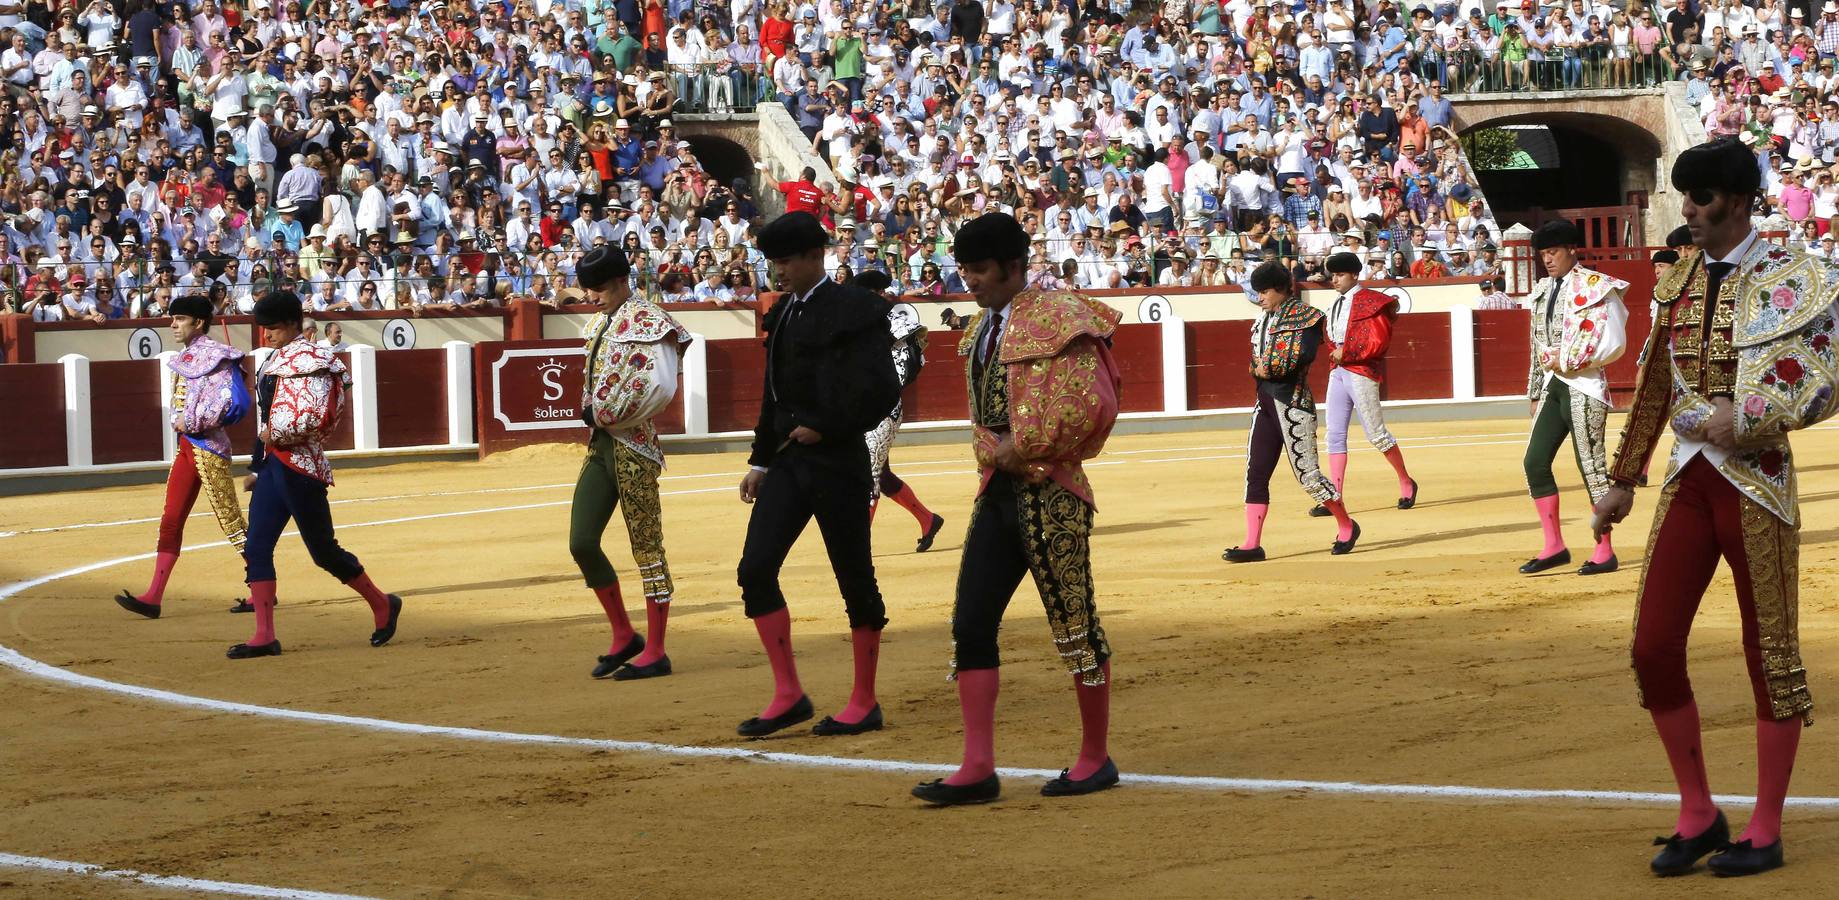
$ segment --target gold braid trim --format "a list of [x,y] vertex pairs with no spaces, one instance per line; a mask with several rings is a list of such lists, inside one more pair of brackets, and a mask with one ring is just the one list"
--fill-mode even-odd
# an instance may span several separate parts
[[1812,704],[1798,642],[1798,526],[1787,523],[1760,504],[1746,496],[1741,498],[1741,525],[1754,614],[1772,716],[1778,721],[1800,716],[1806,724],[1812,724]]

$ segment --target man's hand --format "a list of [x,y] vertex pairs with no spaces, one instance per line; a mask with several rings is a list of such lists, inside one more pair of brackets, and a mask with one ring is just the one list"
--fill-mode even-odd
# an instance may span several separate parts
[[811,445],[819,442],[823,439],[821,433],[805,426],[797,426],[788,435],[789,439],[803,445]]
[[993,451],[995,465],[1000,470],[1016,475],[1026,476],[1027,464],[1015,449],[1011,435],[1005,434],[999,441]]
[[1331,352],[1330,356],[1333,363],[1338,364],[1342,361],[1343,355],[1343,349],[1338,347]]
[[271,442],[271,433],[269,427],[265,425],[258,429],[256,437],[266,445]]
[[252,492],[257,480],[257,475],[253,474],[247,474],[242,481],[242,487],[245,493]]
[[1736,440],[1734,428],[1734,405],[1731,399],[1719,396],[1712,399],[1714,411],[1704,424],[1702,430],[1703,438],[1714,446],[1728,452],[1736,449]]
[[756,469],[750,469],[741,482],[739,488],[740,498],[744,504],[752,504],[755,500],[766,473],[762,470]]
[[1531,399],[1529,402],[1529,417],[1536,418],[1539,407],[1539,399]]
[[1603,536],[1611,532],[1614,525],[1624,520],[1631,512],[1634,499],[1633,489],[1620,485],[1613,485],[1599,502],[1594,505],[1591,523],[1593,537],[1600,541]]

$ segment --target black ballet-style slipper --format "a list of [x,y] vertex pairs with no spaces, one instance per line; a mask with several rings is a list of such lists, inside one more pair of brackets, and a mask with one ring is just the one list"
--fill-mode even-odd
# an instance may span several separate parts
[[1690,873],[1695,869],[1699,859],[1729,846],[1729,830],[1726,818],[1720,810],[1714,823],[1694,838],[1685,838],[1676,832],[1669,837],[1655,838],[1654,845],[1664,847],[1650,862],[1650,870],[1656,875],[1662,877],[1674,877]]
[[1522,574],[1533,574],[1545,571],[1559,566],[1568,565],[1571,561],[1571,555],[1567,548],[1547,557],[1540,557],[1532,559],[1521,565],[1518,571]]
[[1327,509],[1325,505],[1318,503],[1308,511],[1308,516],[1318,518],[1332,516],[1332,512]]
[[1350,537],[1346,541],[1336,540],[1331,546],[1331,555],[1344,555],[1352,552],[1361,535],[1361,527],[1357,521],[1353,521]]
[[643,665],[628,664],[615,671],[612,676],[612,680],[621,681],[639,680],[666,676],[672,674],[672,664],[667,654],[652,663]]
[[915,553],[923,553],[929,550],[945,522],[943,517],[935,513],[928,528],[919,540],[916,546]]
[[277,639],[267,644],[257,645],[252,645],[245,643],[234,645],[227,650],[226,657],[233,660],[282,655],[282,646]]
[[1233,563],[1240,563],[1264,561],[1266,557],[1265,551],[1262,547],[1242,548],[1235,546],[1223,552],[1222,557],[1225,561]]
[[1782,867],[1785,863],[1783,841],[1778,837],[1774,843],[1764,847],[1756,847],[1751,840],[1742,840],[1728,845],[1707,860],[1709,870],[1720,877],[1740,877],[1758,874]]
[[1411,492],[1409,496],[1405,497],[1400,497],[1397,503],[1397,509],[1406,510],[1413,508],[1417,501],[1419,494],[1419,487],[1415,479],[1410,479],[1411,487]]
[[633,658],[643,651],[645,643],[642,635],[634,634],[627,644],[612,654],[598,657],[596,666],[591,673],[593,679],[604,679],[613,674]]
[[1068,777],[1069,770],[1063,770],[1059,776],[1046,782],[1041,789],[1041,795],[1049,797],[1076,796],[1094,793],[1117,785],[1120,777],[1119,772],[1113,761],[1108,757],[1104,764],[1090,776],[1075,780]]
[[248,598],[239,598],[235,604],[227,611],[233,614],[253,613],[255,608]]
[[808,720],[814,715],[814,708],[808,696],[802,696],[793,706],[781,714],[768,718],[752,717],[742,722],[737,728],[737,734],[746,737],[763,737]]
[[124,589],[113,599],[124,609],[150,619],[158,619],[161,614],[161,605],[144,603],[128,591]]
[[387,623],[383,628],[374,631],[369,640],[372,647],[380,647],[388,643],[393,637],[396,631],[399,617],[403,605],[400,597],[393,594],[387,595],[390,611]]
[[830,716],[826,716],[813,727],[812,733],[817,736],[831,736],[856,735],[880,730],[885,726],[881,708],[878,704],[858,722],[854,723],[841,722]]
[[1000,780],[994,773],[981,781],[965,785],[950,785],[939,779],[918,784],[911,791],[912,796],[936,806],[949,806],[987,803],[996,800],[1000,795]]
[[1611,573],[1619,570],[1619,562],[1616,556],[1612,554],[1607,560],[1600,562],[1587,561],[1579,569],[1577,574],[1586,576]]

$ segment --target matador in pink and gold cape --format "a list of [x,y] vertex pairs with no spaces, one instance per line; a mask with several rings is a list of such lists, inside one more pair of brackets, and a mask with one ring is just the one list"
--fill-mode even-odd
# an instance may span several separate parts
[[991,325],[992,311],[984,310],[968,327],[958,350],[966,359],[975,452],[982,476],[970,528],[977,529],[977,517],[991,514],[986,496],[997,473],[994,453],[1006,435],[1027,467],[1026,476],[1008,475],[1016,495],[1016,518],[1024,555],[1045,606],[1058,653],[1069,670],[1087,684],[1102,684],[1110,650],[1096,612],[1089,549],[1095,499],[1082,463],[1100,453],[1117,417],[1121,381],[1108,343],[1121,317],[1115,310],[1076,293],[1029,290],[1014,296],[1003,320]]

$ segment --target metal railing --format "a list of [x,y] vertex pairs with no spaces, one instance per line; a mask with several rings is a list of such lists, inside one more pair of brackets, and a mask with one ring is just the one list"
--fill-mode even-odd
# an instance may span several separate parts
[[1486,54],[1472,48],[1455,53],[1420,56],[1410,67],[1423,78],[1440,80],[1452,93],[1496,93],[1623,88],[1632,89],[1654,88],[1677,77],[1678,69],[1658,54],[1633,54],[1628,59],[1617,59],[1606,53],[1587,53],[1536,60],[1527,59],[1508,61],[1497,51]]
[[673,67],[671,71],[672,85],[678,99],[674,110],[680,113],[710,113],[751,112],[764,100],[771,83],[764,70],[749,72],[737,65],[726,72],[718,72],[712,63],[686,70],[682,67]]

